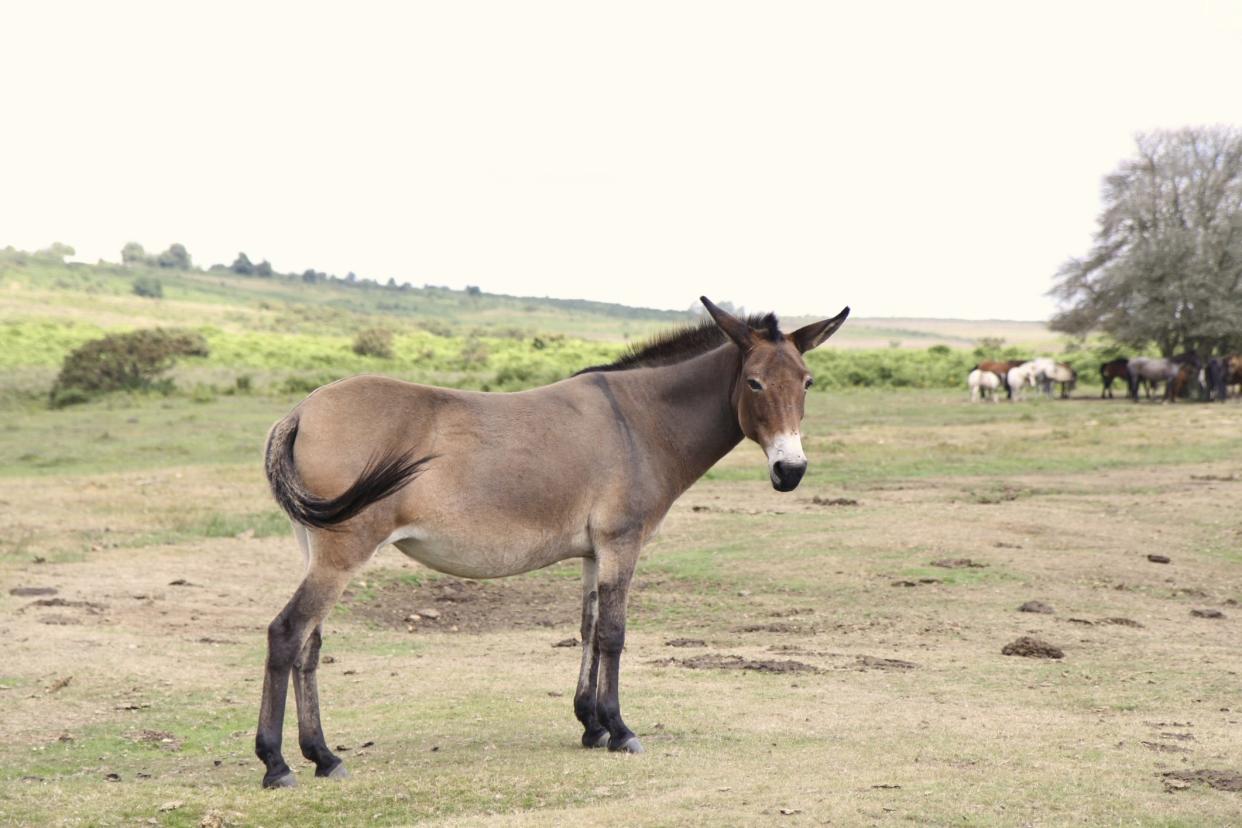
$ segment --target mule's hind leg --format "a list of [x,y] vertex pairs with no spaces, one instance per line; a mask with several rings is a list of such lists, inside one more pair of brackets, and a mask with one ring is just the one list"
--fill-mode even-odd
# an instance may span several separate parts
[[343,763],[329,748],[323,733],[320,717],[317,681],[317,670],[322,639],[322,623],[313,630],[293,665],[293,679],[297,709],[300,749],[305,758],[316,764],[316,777],[343,778],[348,775]]
[[581,640],[582,644],[582,656],[579,676],[574,699],[575,715],[583,726],[582,746],[589,748],[608,746],[609,733],[600,722],[597,711],[597,685],[599,652],[595,642],[599,608],[598,591],[598,567],[595,558],[583,558],[583,567]]
[[[340,596],[351,575],[369,556],[376,545],[363,546],[358,538],[343,534],[330,536],[311,551],[306,576],[290,600],[268,627],[268,649],[256,741],[256,755],[266,764],[263,787],[288,787],[297,783],[281,752],[283,724],[290,672],[304,652],[309,640]],[[298,694],[313,702],[316,723],[318,705],[314,682],[313,674],[308,685],[303,678]]]

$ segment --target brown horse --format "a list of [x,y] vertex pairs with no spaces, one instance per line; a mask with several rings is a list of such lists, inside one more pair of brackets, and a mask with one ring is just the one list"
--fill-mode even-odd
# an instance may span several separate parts
[[[1128,364],[1128,358],[1120,357],[1101,364],[1099,369],[1102,385],[1101,398],[1113,398],[1112,383],[1119,379],[1128,385],[1129,381]],[[1146,393],[1150,396],[1150,385]]]
[[481,393],[417,385],[374,376],[354,377],[318,389],[272,428],[266,450],[266,473],[276,500],[293,520],[306,567],[304,580],[270,627],[255,752],[265,765],[264,787],[295,785],[295,777],[281,754],[282,730],[290,674],[295,688],[300,749],[322,778],[345,776],[343,764],[329,749],[320,724],[316,674],[323,621],[354,573],[380,548],[390,543],[426,566],[461,577],[488,578],[519,574],[571,558],[583,558],[582,657],[574,703],[584,746],[639,753],[642,745],[620,716],[619,668],[625,633],[628,588],[642,547],[655,534],[675,499],[745,437],[756,441],[767,454],[770,483],[784,493],[797,487],[808,466],[799,435],[806,394],[812,380],[802,355],[821,344],[843,324],[850,310],[785,335],[772,315],[739,320],[702,298],[712,321],[667,335],[609,365],[594,367],[553,385],[516,393]]
[[975,366],[973,370],[989,371],[997,375],[1006,391],[1007,398],[1012,400],[1013,390],[1009,387],[1008,380],[1008,373],[1011,369],[1025,364],[1026,360],[1011,360],[1007,361],[984,361]]

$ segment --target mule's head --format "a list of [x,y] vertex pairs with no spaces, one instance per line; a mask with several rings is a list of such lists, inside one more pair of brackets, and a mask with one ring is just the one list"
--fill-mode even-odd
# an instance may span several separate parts
[[787,492],[797,487],[807,469],[807,459],[802,447],[800,429],[805,409],[805,396],[813,381],[802,355],[820,345],[838,329],[850,313],[848,307],[835,317],[805,326],[790,334],[781,333],[775,316],[764,317],[762,330],[753,328],[746,322],[719,308],[704,296],[700,298],[717,325],[742,352],[741,370],[734,396],[738,422],[744,435],[760,445],[767,456],[771,483],[778,491]]

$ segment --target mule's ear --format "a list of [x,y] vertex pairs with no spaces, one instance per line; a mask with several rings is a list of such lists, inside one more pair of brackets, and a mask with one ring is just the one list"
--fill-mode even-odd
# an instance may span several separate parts
[[800,352],[805,353],[819,346],[831,336],[844,323],[850,312],[850,307],[845,307],[838,315],[833,318],[810,324],[799,329],[792,334],[793,341]]
[[744,351],[748,351],[753,347],[754,341],[753,333],[747,323],[715,305],[706,296],[701,296],[700,300],[719,328]]

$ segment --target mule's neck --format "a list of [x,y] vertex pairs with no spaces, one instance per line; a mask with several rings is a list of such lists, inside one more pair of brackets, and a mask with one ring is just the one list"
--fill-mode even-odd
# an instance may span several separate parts
[[670,484],[675,496],[686,490],[744,438],[736,414],[737,384],[740,380],[742,356],[740,350],[730,342],[704,354],[677,364],[618,372],[608,375],[609,382],[625,389],[627,416],[642,424],[643,437],[652,443],[650,456],[654,472]]

